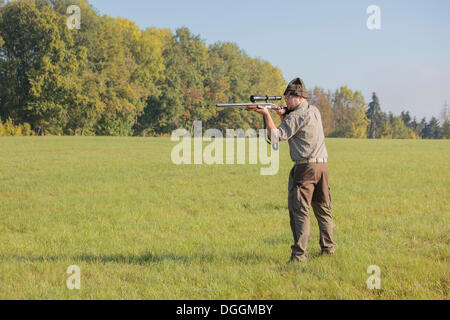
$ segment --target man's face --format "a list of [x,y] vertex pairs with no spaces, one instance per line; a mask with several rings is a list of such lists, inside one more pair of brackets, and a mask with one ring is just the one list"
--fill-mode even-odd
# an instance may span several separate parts
[[287,106],[289,110],[291,110],[298,106],[302,101],[302,98],[300,97],[288,94],[288,95],[285,96],[285,101]]

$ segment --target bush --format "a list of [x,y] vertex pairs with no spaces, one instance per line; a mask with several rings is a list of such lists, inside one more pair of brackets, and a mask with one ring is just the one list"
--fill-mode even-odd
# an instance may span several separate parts
[[0,120],[0,136],[6,136],[6,130],[4,126],[1,122]]
[[30,124],[26,123],[22,125],[18,125],[16,126],[11,118],[8,118],[4,124],[2,123],[0,118],[0,136],[30,136],[35,134],[31,128]]
[[33,135],[34,132],[31,129],[31,125],[29,123],[25,123],[24,122],[22,131],[24,136],[29,136]]
[[15,135],[16,127],[15,127],[12,119],[10,118],[8,118],[5,123],[4,125],[6,132],[6,136],[13,136]]

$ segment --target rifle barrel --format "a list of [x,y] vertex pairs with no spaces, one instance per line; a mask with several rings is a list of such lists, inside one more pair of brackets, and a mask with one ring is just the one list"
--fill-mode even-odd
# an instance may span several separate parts
[[254,107],[256,108],[259,104],[259,106],[263,106],[269,109],[276,109],[279,107],[275,105],[268,103],[236,103],[232,104],[217,104],[216,107],[221,108],[231,108],[229,107],[238,108],[247,108]]

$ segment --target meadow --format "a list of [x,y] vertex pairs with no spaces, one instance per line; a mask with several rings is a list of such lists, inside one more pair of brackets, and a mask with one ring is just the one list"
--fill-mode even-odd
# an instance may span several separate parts
[[[317,223],[311,211],[311,233],[308,263],[288,264],[292,239],[287,208],[287,178],[292,165],[287,144],[281,145],[279,174],[272,176],[260,176],[261,165],[174,165],[171,160],[171,150],[177,144],[166,138],[58,137],[0,137],[0,299],[389,299],[448,299],[450,280],[450,222],[450,140],[373,140],[327,139],[337,250],[335,256],[320,256]],[[81,290],[69,290],[66,285],[67,267],[78,265],[81,271]],[[375,264],[381,269],[381,290],[369,290],[366,283],[369,276],[367,268]]]

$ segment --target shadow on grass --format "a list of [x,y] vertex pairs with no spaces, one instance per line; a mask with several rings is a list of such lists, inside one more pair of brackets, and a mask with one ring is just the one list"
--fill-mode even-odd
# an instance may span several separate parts
[[1,255],[0,260],[7,261],[14,260],[20,262],[42,263],[49,262],[68,262],[75,265],[77,262],[96,263],[108,264],[109,263],[125,264],[144,265],[158,263],[169,261],[185,264],[194,263],[227,263],[225,262],[250,264],[266,262],[274,262],[270,258],[250,252],[228,254],[224,256],[205,253],[198,253],[190,255],[164,254],[155,254],[148,252],[140,255],[113,254],[107,255],[99,255],[87,254],[75,256],[29,256],[7,255]]
[[120,255],[122,254],[114,255],[83,255],[74,257],[77,261],[81,261],[91,263],[107,263],[130,264],[143,265],[162,262],[167,261],[171,261],[179,263],[189,263],[194,261],[211,262],[215,258],[211,255],[203,254],[198,254],[190,256],[186,256],[173,254],[167,254],[159,255],[148,252],[141,255]]

